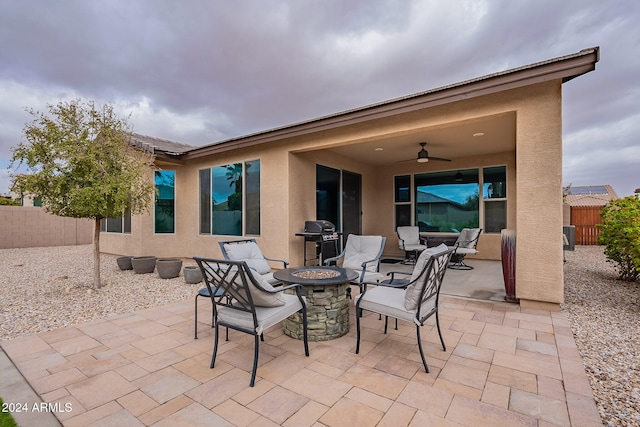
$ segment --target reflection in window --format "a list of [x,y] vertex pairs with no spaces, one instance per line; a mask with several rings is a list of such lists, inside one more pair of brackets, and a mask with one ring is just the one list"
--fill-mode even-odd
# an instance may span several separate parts
[[155,218],[155,233],[174,233],[175,229],[175,171],[165,170],[155,171],[155,180],[156,194],[154,214]]
[[229,235],[240,236],[246,234],[260,234],[260,162],[256,160],[243,163],[236,163],[200,170],[200,233],[219,235]]
[[449,171],[415,175],[415,220],[421,231],[458,232],[464,228],[477,228],[479,223],[479,182],[477,168],[459,171]]

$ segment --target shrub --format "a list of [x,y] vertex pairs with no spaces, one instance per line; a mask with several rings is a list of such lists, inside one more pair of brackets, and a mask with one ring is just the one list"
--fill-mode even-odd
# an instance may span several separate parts
[[604,207],[601,214],[603,222],[598,227],[601,231],[599,237],[599,243],[605,245],[605,254],[607,261],[615,264],[620,280],[636,281],[640,275],[640,198],[636,195],[613,201]]

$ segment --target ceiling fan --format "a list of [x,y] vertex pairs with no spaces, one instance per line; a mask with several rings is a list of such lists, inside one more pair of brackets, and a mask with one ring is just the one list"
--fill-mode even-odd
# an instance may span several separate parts
[[427,143],[425,142],[420,142],[419,145],[421,146],[421,150],[418,152],[416,162],[423,163],[427,162],[431,160],[437,161],[441,161],[450,162],[451,160],[449,159],[437,157],[430,156],[425,148],[425,147]]

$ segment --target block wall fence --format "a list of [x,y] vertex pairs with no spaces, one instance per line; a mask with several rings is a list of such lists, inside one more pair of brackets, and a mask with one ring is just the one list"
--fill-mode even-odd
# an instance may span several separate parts
[[9,206],[0,206],[0,249],[57,246],[92,244],[94,222],[92,220],[61,217],[50,214],[39,207]]

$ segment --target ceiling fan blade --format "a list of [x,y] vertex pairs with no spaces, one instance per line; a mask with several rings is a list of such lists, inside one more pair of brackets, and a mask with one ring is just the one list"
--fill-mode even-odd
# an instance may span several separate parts
[[437,161],[440,161],[451,162],[451,159],[442,158],[429,156],[428,158],[431,162],[431,160]]

